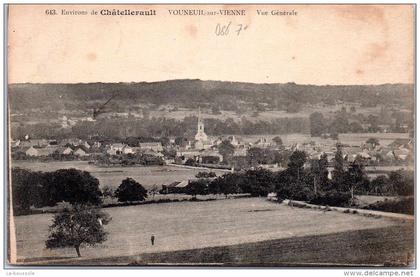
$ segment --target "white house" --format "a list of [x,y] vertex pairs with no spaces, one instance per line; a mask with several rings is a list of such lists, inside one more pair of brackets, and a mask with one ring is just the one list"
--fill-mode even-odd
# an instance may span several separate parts
[[124,150],[125,145],[121,143],[113,143],[115,144],[111,144],[109,148],[106,152],[111,155],[118,155],[123,153],[123,148]]
[[145,150],[152,150],[156,152],[158,152],[163,151],[163,147],[161,143],[159,142],[147,142],[143,143],[139,143],[139,145],[140,149]]
[[38,157],[43,156],[48,156],[53,154],[58,148],[59,147],[53,147],[53,146],[42,148],[36,148],[32,146],[26,150],[25,153],[28,156]]
[[131,147],[127,145],[127,146],[124,147],[122,151],[123,151],[123,154],[134,154],[136,153],[134,149]]
[[61,154],[64,155],[69,155],[73,153],[73,149],[69,147],[65,147],[67,148],[62,149]]
[[78,148],[75,152],[74,150],[74,155],[81,157],[84,157],[90,155],[86,153],[82,148]]
[[31,147],[26,150],[25,153],[28,156],[40,156],[39,153],[38,149],[33,147],[32,145]]

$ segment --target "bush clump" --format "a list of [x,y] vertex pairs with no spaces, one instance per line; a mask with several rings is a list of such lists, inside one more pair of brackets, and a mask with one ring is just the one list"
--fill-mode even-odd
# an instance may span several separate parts
[[405,197],[407,198],[403,198],[396,200],[388,200],[380,202],[375,203],[365,207],[365,209],[381,211],[387,212],[400,213],[414,215],[414,197]]
[[333,191],[331,191],[318,195],[311,200],[310,201],[311,204],[322,205],[333,206],[344,207],[348,207],[350,204],[351,198],[351,194],[349,193]]

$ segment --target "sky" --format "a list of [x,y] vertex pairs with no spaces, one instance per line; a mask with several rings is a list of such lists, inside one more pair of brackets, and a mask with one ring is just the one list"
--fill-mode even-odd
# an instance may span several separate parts
[[[119,5],[98,6],[86,5],[45,6],[39,5],[17,5],[9,7],[8,36],[8,83],[50,83],[127,82],[158,81],[172,79],[192,79],[234,81],[261,83],[279,83],[294,82],[299,84],[332,85],[398,83],[413,83],[414,61],[414,18],[412,5],[281,5],[274,6],[230,5],[191,5],[187,6],[171,5]],[[69,10],[84,10],[88,11],[106,9],[157,10],[157,16],[81,16],[45,15],[45,9],[56,9],[59,13],[62,8]],[[246,9],[246,16],[170,16],[168,9],[176,10],[181,8],[210,10],[229,9]],[[268,11],[277,10],[296,11],[296,16],[258,16],[256,9]],[[217,36],[215,32],[217,24],[226,25],[231,22],[229,36]],[[241,26],[248,26],[238,36],[235,31]]]

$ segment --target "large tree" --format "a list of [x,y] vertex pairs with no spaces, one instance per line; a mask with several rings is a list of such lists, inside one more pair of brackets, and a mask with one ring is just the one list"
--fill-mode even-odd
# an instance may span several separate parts
[[25,169],[17,168],[13,168],[11,176],[12,192],[12,197],[13,211],[17,214],[23,213],[27,213],[32,205],[38,207],[44,206],[44,202],[43,198],[45,194],[43,193],[44,189],[43,182],[42,173],[38,172],[33,172]]
[[311,169],[310,167],[312,178],[313,176],[313,189],[314,195],[318,193],[320,188],[322,187],[326,187],[328,183],[328,163],[327,156],[328,155],[324,154],[318,159],[311,160]]
[[218,147],[219,154],[220,153],[223,157],[223,161],[226,162],[227,162],[234,153],[235,147],[227,140],[223,140]]
[[352,162],[349,167],[347,173],[346,171],[345,176],[343,182],[343,188],[347,191],[349,191],[351,195],[351,199],[354,200],[354,196],[356,188],[357,189],[365,189],[369,186],[369,181],[365,172],[363,164],[359,161],[357,160],[353,162]]
[[240,185],[243,179],[243,175],[236,173],[228,173],[213,180],[209,185],[209,193],[218,194],[224,194],[227,199],[228,194],[233,194],[238,193],[242,190],[240,190]]
[[131,178],[127,178],[122,181],[122,182],[114,193],[114,195],[119,199],[117,200],[121,202],[132,201],[142,201],[146,199],[147,197],[147,191],[142,185]]
[[340,145],[337,145],[337,150],[335,154],[334,163],[333,162],[334,168],[332,174],[332,179],[334,184],[338,187],[342,185],[343,180],[346,169],[345,162],[343,157],[343,153]]
[[64,210],[54,216],[52,225],[49,228],[49,236],[45,243],[48,249],[74,247],[79,258],[81,256],[80,251],[80,247],[84,245],[97,245],[107,240],[107,234],[105,231],[103,226],[109,223],[111,219],[109,215],[97,208],[89,206],[76,205],[73,207],[64,209]]
[[348,132],[350,128],[349,125],[348,117],[346,113],[342,113],[337,115],[336,116],[332,122],[329,127],[330,130],[329,130],[331,134],[335,134],[346,133]]
[[298,180],[302,177],[303,171],[303,167],[306,161],[307,157],[305,152],[303,151],[297,150],[293,152],[289,158],[288,168],[287,169],[290,174]]
[[185,188],[185,193],[194,196],[192,197],[196,197],[198,195],[204,195],[208,194],[208,180],[204,179],[198,179],[198,180],[190,182]]
[[241,181],[240,187],[241,191],[245,193],[249,193],[253,196],[266,196],[270,192],[272,192],[274,188],[274,184],[273,182],[274,178],[273,174],[270,170],[259,168],[260,169],[250,170],[246,171],[244,178],[242,183]]
[[325,120],[321,112],[315,112],[310,115],[310,132],[312,137],[317,137],[324,133],[325,125]]
[[395,192],[399,195],[404,196],[413,195],[414,193],[414,173],[411,171],[397,170],[399,171],[394,171],[390,173],[389,174],[389,181]]
[[79,170],[73,168],[71,169],[61,169],[51,173],[52,174],[47,174],[48,191],[55,191],[57,195],[51,195],[51,197],[57,197],[57,199],[51,199],[52,203],[62,201],[68,202],[72,204],[79,203],[91,204],[96,205],[102,203],[102,198],[101,200],[102,193],[99,188],[99,181],[88,172]]

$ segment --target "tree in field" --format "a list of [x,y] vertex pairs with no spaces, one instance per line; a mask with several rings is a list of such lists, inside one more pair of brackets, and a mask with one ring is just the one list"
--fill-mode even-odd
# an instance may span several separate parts
[[245,176],[244,174],[243,182],[240,183],[240,187],[241,191],[245,193],[249,193],[253,196],[267,196],[267,194],[273,191],[274,187],[274,182],[273,184],[274,177],[272,171],[265,169],[258,168],[260,169],[250,170],[246,171]]
[[226,162],[228,161],[230,157],[234,154],[235,147],[227,140],[223,140],[218,147],[219,154],[220,153],[223,157],[223,161]]
[[370,186],[369,191],[377,195],[381,195],[385,193],[392,193],[392,186],[390,186],[390,183],[387,176],[383,175],[379,175],[381,176],[378,176],[370,182]]
[[209,193],[218,194],[224,194],[227,199],[228,194],[235,194],[241,192],[240,187],[239,185],[242,179],[243,179],[241,175],[236,173],[228,173],[213,180],[209,185]]
[[370,127],[368,129],[369,132],[378,132],[379,130],[378,123],[379,125],[378,120],[378,116],[370,115],[368,117],[368,122],[370,125]]
[[353,122],[349,124],[349,126],[350,132],[355,133],[360,133],[364,131],[363,127],[360,123],[356,122]]
[[329,163],[328,162],[327,154],[323,153],[325,154],[322,154],[318,162],[320,170],[320,184],[326,184],[328,181],[329,183],[328,174],[329,176],[328,167]]
[[331,135],[332,134],[334,134],[347,133],[349,129],[349,124],[346,112],[341,114],[338,114],[330,125],[329,127]]
[[328,163],[327,156],[328,155],[325,154],[321,155],[320,159],[311,160],[311,174],[313,177],[313,191],[315,195],[316,195],[321,187],[321,186],[325,186],[328,182]]
[[284,170],[276,173],[274,183],[275,181],[275,191],[277,194],[278,199],[292,199],[297,200],[308,201],[312,199],[315,195],[312,188],[313,186],[313,178],[311,178],[310,174],[301,174],[303,175],[300,180],[297,180],[296,176],[289,171],[291,170]]
[[356,160],[357,161],[352,162],[349,167],[347,172],[345,174],[343,183],[343,187],[346,191],[350,191],[352,201],[353,199],[354,201],[354,194],[356,189],[363,189],[367,187],[368,187],[369,183],[367,176],[364,170],[364,167],[362,163]]
[[324,131],[325,127],[325,120],[321,112],[315,112],[310,115],[310,132],[312,137],[317,137],[321,135]]
[[52,199],[52,202],[64,201],[73,204],[77,203],[82,204],[89,204],[96,205],[102,203],[102,198],[101,200],[102,193],[99,188],[99,181],[88,172],[79,170],[73,168],[71,169],[60,169],[48,175],[48,191],[56,191],[56,199]]
[[334,184],[339,187],[342,185],[345,172],[346,172],[345,163],[343,158],[343,154],[340,145],[337,145],[337,149],[334,160],[334,168],[332,174],[332,179]]
[[17,214],[23,213],[27,213],[32,205],[40,207],[43,206],[44,202],[42,198],[45,194],[43,192],[42,174],[39,172],[33,172],[25,169],[17,168],[13,168],[11,173],[12,197],[13,211]]
[[124,179],[115,192],[115,196],[117,197],[119,202],[136,201],[142,201],[146,199],[147,197],[147,190],[140,184],[133,179],[131,178],[128,178]]
[[288,169],[287,167],[288,172],[298,180],[302,177],[303,171],[303,167],[306,161],[307,157],[305,152],[297,150],[293,152],[289,158]]
[[389,175],[389,181],[390,183],[397,195],[404,196],[414,195],[414,173],[411,171],[397,170],[399,171],[392,171]]
[[109,215],[97,208],[91,206],[75,205],[74,207],[65,209],[54,216],[52,225],[49,228],[49,236],[45,243],[48,250],[49,249],[74,247],[78,256],[81,257],[80,251],[80,247],[84,245],[97,245],[107,240],[107,234],[105,231],[103,226],[109,223],[111,219]]
[[192,197],[196,197],[198,195],[204,195],[208,194],[208,181],[204,179],[199,179],[197,180],[192,182],[188,184],[185,188],[185,193],[194,196]]

